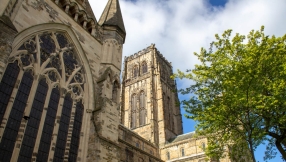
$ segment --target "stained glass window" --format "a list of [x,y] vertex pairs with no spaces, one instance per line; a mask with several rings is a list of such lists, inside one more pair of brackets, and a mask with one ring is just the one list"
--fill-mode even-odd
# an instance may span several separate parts
[[10,98],[12,92],[18,76],[20,70],[18,66],[18,62],[16,60],[14,63],[8,64],[7,68],[2,80],[1,79],[0,86],[0,123],[1,123],[5,112]]
[[48,86],[45,79],[42,79],[39,83],[37,89],[33,103],[29,118],[28,123],[26,127],[25,133],[22,144],[19,157],[18,160],[20,162],[27,161],[31,161],[32,153],[33,153],[33,149],[37,135],[39,124],[40,124],[41,116],[44,106],[46,95],[48,90]]
[[33,77],[31,73],[30,72],[26,72],[23,76],[22,81],[19,87],[19,89],[14,102],[4,133],[0,144],[0,159],[3,161],[10,161],[14,147],[18,132],[21,122],[27,101],[33,81]]
[[84,108],[82,103],[81,102],[77,102],[75,116],[73,128],[71,143],[69,157],[69,161],[73,161],[75,162],[77,160],[77,156],[78,150],[80,139],[80,135],[82,122],[83,112]]
[[[20,150],[18,161],[31,161],[32,158],[36,158],[36,161],[48,161],[48,156],[51,149],[52,134],[59,131],[56,143],[55,160],[62,160],[66,149],[67,137],[70,121],[72,105],[75,102],[79,102],[83,97],[85,79],[83,73],[84,69],[79,61],[77,53],[75,52],[74,45],[70,43],[65,34],[61,32],[47,32],[31,35],[15,52],[11,54],[9,60],[10,62],[7,67],[0,84],[0,121],[1,123],[4,115],[7,110],[11,111],[0,144],[0,157],[1,161],[10,161],[14,147],[19,148]],[[80,138],[80,134],[84,104],[77,105],[75,120],[70,152],[72,159],[69,161],[76,161]],[[61,109],[59,130],[55,130],[55,124],[56,114]],[[65,97],[63,106],[59,105],[60,93],[70,92]],[[14,100],[13,106],[7,109],[8,102]],[[16,83],[18,75],[24,73],[23,77]],[[16,92],[15,96],[10,96],[14,90]],[[36,88],[31,89],[33,83]],[[25,111],[25,120],[22,119]],[[39,154],[34,154],[34,150]],[[38,85],[35,85],[38,79]],[[43,119],[41,115],[45,115]],[[47,104],[46,108],[43,107]]]
[[70,120],[71,111],[73,102],[70,94],[68,94],[65,96],[64,103],[62,109],[62,113],[61,115],[59,131],[58,133],[56,145],[54,157],[54,161],[61,161],[63,160],[66,146],[68,130],[69,126]]
[[39,161],[43,162],[48,161],[48,156],[51,143],[52,135],[55,121],[58,105],[60,97],[60,93],[58,89],[59,88],[54,88],[52,91],[50,98],[46,116],[43,130],[40,142],[40,144],[37,156],[37,161]]

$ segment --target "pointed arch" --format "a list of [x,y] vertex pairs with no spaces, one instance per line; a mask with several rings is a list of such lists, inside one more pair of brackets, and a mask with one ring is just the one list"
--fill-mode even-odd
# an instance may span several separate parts
[[118,95],[119,85],[118,81],[114,81],[113,83],[112,92],[112,100],[117,103],[118,99]]
[[142,61],[141,68],[142,74],[147,73],[148,72],[148,68],[147,63],[145,60],[143,63]]
[[132,71],[133,75],[133,78],[135,78],[139,76],[139,69],[137,65],[136,64],[133,68],[133,73]]
[[[0,158],[5,155],[8,159],[4,161],[10,161],[11,156],[18,158],[19,161],[28,161],[33,158],[35,159],[44,157],[43,161],[48,161],[44,159],[59,157],[57,159],[62,159],[65,154],[71,154],[75,159],[79,156],[77,151],[87,145],[87,141],[88,129],[83,125],[90,120],[90,116],[84,113],[82,118],[81,115],[84,109],[93,109],[94,105],[94,91],[91,72],[86,56],[76,36],[71,28],[62,24],[43,24],[34,26],[23,31],[17,35],[13,44],[13,49],[9,59],[9,63],[5,74],[10,72],[13,64],[18,67],[19,73],[13,77],[20,81],[20,88],[13,85],[9,86],[14,89],[9,91],[9,98],[15,98],[15,102],[11,102],[6,105],[4,116],[9,121],[6,123],[1,122],[0,134],[3,137],[0,146],[1,150],[5,147],[1,145],[4,140],[10,140],[12,148],[20,146],[20,154],[15,153],[10,150],[1,151]],[[17,126],[13,126],[13,137],[8,133],[11,126],[12,118],[14,112],[18,113]],[[71,137],[66,135],[69,132],[76,132],[78,139],[74,139],[76,135]],[[50,138],[53,134],[63,131],[61,136]],[[18,111],[19,107],[16,102],[26,103],[21,107],[21,111]],[[75,120],[80,123],[80,127],[73,131],[75,127]],[[52,148],[52,143],[56,144],[55,150],[60,149],[56,154]],[[80,112],[75,116],[69,114],[74,111]],[[16,136],[23,136],[22,140],[16,140]],[[68,145],[74,145],[72,153]],[[30,135],[29,131],[33,129],[34,135]],[[29,142],[31,138],[35,138],[35,141]],[[31,154],[34,152],[39,152],[39,155]],[[65,119],[61,119],[63,115],[66,115]],[[56,118],[61,121],[55,123]],[[23,115],[27,122],[22,119]],[[39,130],[49,130],[47,131],[41,131]],[[46,139],[48,135],[50,139]]]
[[146,108],[145,104],[146,106],[145,102],[146,104],[145,97],[145,93],[146,92],[142,91],[140,93],[139,106],[140,104],[139,112],[140,110],[139,115],[139,125],[142,126],[146,124]]
[[136,94],[133,94],[131,97],[131,120],[130,127],[133,128],[131,129],[136,128],[136,122],[137,118],[136,120],[137,114],[137,99]]

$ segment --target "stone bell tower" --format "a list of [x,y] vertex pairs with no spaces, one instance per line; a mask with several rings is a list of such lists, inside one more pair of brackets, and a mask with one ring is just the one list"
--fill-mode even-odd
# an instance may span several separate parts
[[157,145],[163,143],[167,140],[178,135],[182,134],[182,119],[179,105],[177,104],[179,100],[176,91],[176,82],[169,77],[173,74],[171,63],[166,60],[160,52],[156,49],[154,44],[141,51],[124,59],[124,67],[122,87],[122,97],[121,120],[122,124],[134,131],[146,139]]

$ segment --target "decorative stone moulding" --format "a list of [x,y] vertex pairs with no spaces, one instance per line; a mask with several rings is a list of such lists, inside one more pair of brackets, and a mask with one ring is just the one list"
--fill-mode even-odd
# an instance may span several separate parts
[[[74,2],[72,2],[69,0],[53,0],[53,2],[57,5],[63,10],[65,11],[65,13],[72,17],[74,20],[75,21],[82,26],[82,28],[89,32],[91,35],[101,42],[102,40],[103,35],[103,31],[101,27],[98,24],[96,18],[92,15],[91,14],[93,13],[88,13],[83,9],[82,8],[87,6],[83,5],[82,6],[84,7],[80,7],[78,3]],[[77,0],[82,2],[82,4],[86,4],[84,2],[84,0]]]

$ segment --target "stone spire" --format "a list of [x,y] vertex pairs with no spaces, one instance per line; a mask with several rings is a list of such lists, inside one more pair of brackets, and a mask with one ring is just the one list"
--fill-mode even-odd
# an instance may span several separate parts
[[110,27],[118,27],[125,35],[126,33],[123,20],[119,3],[119,0],[109,0],[104,10],[98,23],[102,26],[105,27],[105,26]]

